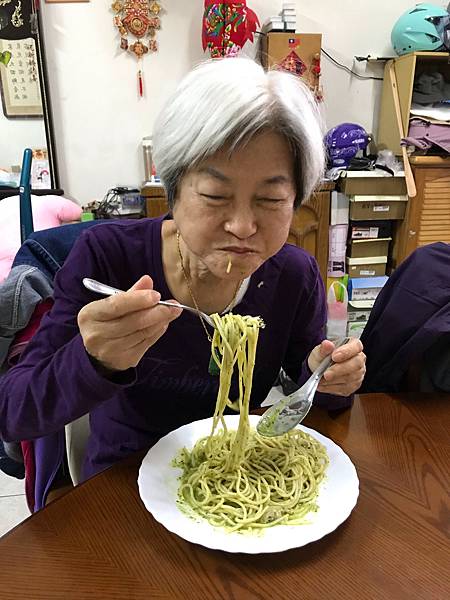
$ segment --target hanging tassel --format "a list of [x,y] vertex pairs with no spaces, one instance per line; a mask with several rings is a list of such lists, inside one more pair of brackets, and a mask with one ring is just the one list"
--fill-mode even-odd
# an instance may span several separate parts
[[142,99],[143,95],[144,97],[143,81],[142,71],[140,69],[138,72],[138,85],[139,95]]

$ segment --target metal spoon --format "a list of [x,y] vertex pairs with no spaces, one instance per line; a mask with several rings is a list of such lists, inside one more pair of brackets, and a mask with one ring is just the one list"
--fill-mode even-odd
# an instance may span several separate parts
[[[89,278],[83,278],[83,285],[91,291],[107,296],[111,296],[120,293],[124,293],[124,291]],[[203,312],[189,306],[178,303],[160,300],[157,304],[168,306],[174,306],[179,307],[203,318],[206,323],[215,329],[215,325],[210,316]]]
[[[266,437],[272,437],[282,435],[292,429],[306,417],[312,405],[315,393],[321,378],[325,371],[334,363],[330,355],[324,359],[303,386],[295,392],[290,395],[283,398],[276,403],[265,412],[257,424],[256,428],[259,434]],[[335,344],[335,349],[347,343],[350,338],[346,337]]]

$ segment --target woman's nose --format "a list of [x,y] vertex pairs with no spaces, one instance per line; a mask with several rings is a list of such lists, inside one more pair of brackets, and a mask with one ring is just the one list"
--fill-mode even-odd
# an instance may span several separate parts
[[257,230],[256,218],[251,207],[239,206],[240,207],[235,207],[227,218],[225,224],[225,230],[240,239],[245,239],[251,237]]

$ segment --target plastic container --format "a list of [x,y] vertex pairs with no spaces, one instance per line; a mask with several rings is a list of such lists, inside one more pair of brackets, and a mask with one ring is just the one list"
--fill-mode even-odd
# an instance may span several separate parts
[[143,138],[142,143],[144,163],[144,177],[145,179],[144,184],[152,181],[153,168],[152,151],[152,137],[148,136]]
[[328,313],[327,324],[327,339],[333,341],[343,338],[347,335],[348,303],[348,295],[346,286],[342,283],[336,280],[329,288],[327,298]]

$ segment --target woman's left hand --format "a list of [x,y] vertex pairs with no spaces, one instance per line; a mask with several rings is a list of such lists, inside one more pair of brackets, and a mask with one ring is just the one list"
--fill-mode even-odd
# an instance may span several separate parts
[[333,342],[325,340],[313,349],[308,358],[308,365],[312,372],[316,369],[325,357],[331,354],[335,364],[328,368],[325,372],[318,386],[318,391],[343,396],[347,396],[353,393],[361,386],[366,370],[366,357],[363,351],[363,346],[359,339],[351,338],[349,342],[335,350]]

